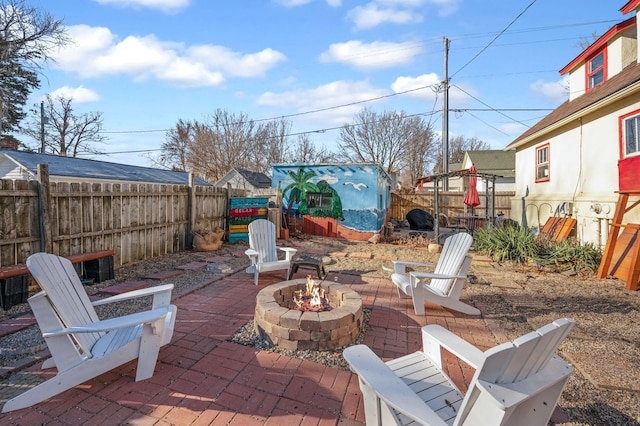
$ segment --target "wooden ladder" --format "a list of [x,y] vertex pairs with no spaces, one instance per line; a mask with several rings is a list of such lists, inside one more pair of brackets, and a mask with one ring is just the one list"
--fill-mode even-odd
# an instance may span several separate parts
[[605,278],[610,275],[612,275],[626,282],[626,290],[638,290],[638,283],[640,279],[640,225],[636,224],[623,224],[622,222],[625,214],[638,205],[640,201],[634,202],[631,206],[627,206],[628,199],[631,194],[627,192],[620,192],[610,227],[606,245],[597,274],[597,278]]

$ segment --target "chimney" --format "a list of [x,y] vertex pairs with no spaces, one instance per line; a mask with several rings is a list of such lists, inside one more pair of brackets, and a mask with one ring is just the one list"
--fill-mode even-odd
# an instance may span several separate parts
[[19,145],[19,141],[15,138],[12,136],[2,136],[4,137],[0,137],[0,149],[17,150]]

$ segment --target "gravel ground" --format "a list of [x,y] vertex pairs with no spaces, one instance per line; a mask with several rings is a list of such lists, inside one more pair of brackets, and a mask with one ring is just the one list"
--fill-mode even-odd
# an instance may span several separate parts
[[[559,349],[560,354],[576,368],[559,402],[570,420],[562,425],[640,425],[640,369],[638,365],[640,350],[640,292],[631,292],[624,289],[624,283],[616,279],[600,280],[595,278],[511,265],[503,265],[487,262],[473,262],[470,275],[470,284],[465,287],[463,298],[471,301],[481,309],[483,317],[493,322],[512,340],[562,316],[576,319],[577,325]],[[224,245],[220,251],[212,253],[183,252],[119,268],[116,272],[117,280],[86,287],[91,294],[96,293],[103,287],[122,281],[138,280],[149,273],[168,270],[174,267],[213,256],[231,256],[231,260],[222,265],[223,271],[192,270],[171,280],[175,285],[174,295],[179,295],[189,291],[192,285],[211,279],[213,274],[245,268],[248,264],[246,257],[233,255],[244,251],[243,243]],[[319,238],[304,238],[300,236],[294,239],[297,244],[317,249],[321,246],[328,251],[345,252],[369,252],[373,254],[412,260],[433,261],[436,257],[426,252],[426,242],[420,238],[402,239],[380,244],[361,243]],[[45,347],[36,326],[0,340],[0,365],[5,366]],[[390,262],[358,259],[346,256],[327,259],[327,269],[337,271],[389,277]],[[294,355],[339,368],[347,368],[339,352],[300,351]],[[278,350],[266,347],[254,336],[250,322],[231,339],[240,344],[251,345],[267,350]],[[24,304],[0,313],[0,319],[28,311],[28,305]],[[136,305],[129,305],[126,310],[136,310]]]

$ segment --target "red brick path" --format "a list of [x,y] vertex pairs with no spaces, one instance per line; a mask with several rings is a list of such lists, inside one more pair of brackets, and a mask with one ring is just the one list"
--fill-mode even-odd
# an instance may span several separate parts
[[[129,363],[33,407],[0,415],[0,424],[132,424],[167,425],[171,424],[216,425],[355,425],[364,423],[362,399],[356,376],[350,373],[311,362],[259,350],[227,342],[227,338],[253,317],[256,294],[262,287],[283,280],[282,271],[260,275],[260,286],[253,286],[253,275],[240,272],[229,275],[175,301],[178,307],[176,328],[172,342],[161,349],[154,376],[147,381],[135,382],[135,363]],[[415,317],[410,299],[399,299],[393,285],[387,278],[331,273],[327,279],[348,285],[362,296],[363,307],[371,309],[372,313],[364,342],[383,358],[393,358],[420,349],[420,327],[426,324],[440,324],[482,349],[486,349],[506,340],[504,335],[495,332],[485,319],[458,314],[434,306],[428,308],[426,317]],[[450,373],[464,391],[473,373],[471,369],[450,360]],[[52,377],[52,372],[39,370],[39,363],[27,370],[45,378]]]

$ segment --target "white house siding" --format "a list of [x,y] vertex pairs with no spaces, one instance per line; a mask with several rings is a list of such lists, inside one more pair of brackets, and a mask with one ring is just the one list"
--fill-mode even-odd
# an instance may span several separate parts
[[623,36],[612,41],[609,45],[607,49],[607,75],[612,76],[619,73],[622,69],[623,60],[622,59],[623,53],[622,44]]
[[[608,224],[613,215],[618,197],[618,188],[619,132],[618,117],[632,111],[640,109],[640,97],[635,102],[623,101],[577,120],[531,145],[516,152],[516,193],[512,203],[512,219],[522,221],[522,201],[528,186],[529,194],[525,199],[527,225],[538,230],[565,202],[565,210],[577,220],[577,236],[581,242],[589,242],[603,247],[606,242]],[[535,147],[546,144],[550,145],[550,182],[535,183]],[[640,206],[625,215],[625,222],[640,223]],[[596,213],[597,205],[601,208],[600,213]]]
[[574,72],[569,75],[569,85],[570,89],[569,94],[569,100],[571,101],[585,93],[585,78],[584,64],[578,71]]

